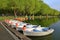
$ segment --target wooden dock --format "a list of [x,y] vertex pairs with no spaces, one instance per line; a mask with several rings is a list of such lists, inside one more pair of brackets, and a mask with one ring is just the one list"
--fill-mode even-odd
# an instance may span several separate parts
[[21,33],[16,30],[11,28],[11,26],[9,26],[4,22],[0,22],[7,28],[15,35],[21,40],[31,40],[31,39]]
[[[10,34],[10,33],[7,32],[7,30],[1,25],[1,22],[0,22],[0,40],[15,40]],[[17,39],[16,40],[17,40]]]

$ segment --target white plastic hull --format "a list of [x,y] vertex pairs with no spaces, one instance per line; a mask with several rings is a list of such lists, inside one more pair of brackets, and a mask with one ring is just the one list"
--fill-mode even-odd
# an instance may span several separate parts
[[31,32],[27,31],[29,32],[23,31],[24,35],[29,36],[43,36],[48,35],[52,33],[53,33],[54,29],[50,29],[50,30],[42,32]]

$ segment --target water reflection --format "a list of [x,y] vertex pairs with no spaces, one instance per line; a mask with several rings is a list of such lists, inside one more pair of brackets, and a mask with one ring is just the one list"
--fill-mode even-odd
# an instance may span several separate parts
[[36,18],[35,20],[31,20],[25,21],[25,22],[38,25],[44,26],[48,26],[58,21],[60,19],[58,18],[54,18],[42,19],[38,19]]
[[28,38],[32,38],[32,40],[52,40],[52,34],[49,35],[40,37],[30,37]]

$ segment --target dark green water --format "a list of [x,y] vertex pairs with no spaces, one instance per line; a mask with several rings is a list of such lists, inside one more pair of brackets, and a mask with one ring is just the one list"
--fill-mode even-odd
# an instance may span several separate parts
[[37,19],[37,18],[34,20],[29,20],[25,22],[38,25],[40,25],[44,27],[50,27],[54,29],[55,31],[51,34],[46,36],[40,37],[28,37],[31,38],[33,40],[60,40],[60,18],[56,18],[58,17],[54,18],[49,18],[45,19],[47,18],[43,19]]

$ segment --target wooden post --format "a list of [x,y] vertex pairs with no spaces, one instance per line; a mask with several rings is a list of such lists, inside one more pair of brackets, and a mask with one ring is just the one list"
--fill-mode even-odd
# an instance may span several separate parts
[[33,13],[32,20],[34,20],[34,15]]

